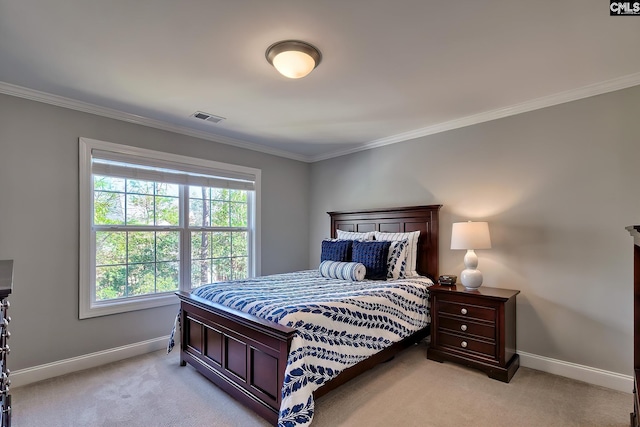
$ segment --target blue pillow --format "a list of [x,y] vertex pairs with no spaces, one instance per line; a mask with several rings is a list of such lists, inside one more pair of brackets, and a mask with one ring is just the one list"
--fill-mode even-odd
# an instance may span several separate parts
[[387,241],[354,241],[352,249],[352,261],[363,264],[366,269],[366,273],[365,278],[373,280],[386,280],[388,269],[388,255],[391,242]]
[[353,241],[349,240],[322,240],[321,258],[321,262],[327,260],[341,262],[350,262],[352,254],[352,245]]

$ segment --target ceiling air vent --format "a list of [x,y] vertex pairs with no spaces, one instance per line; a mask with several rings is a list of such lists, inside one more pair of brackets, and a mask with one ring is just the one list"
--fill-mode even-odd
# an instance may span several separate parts
[[214,124],[226,119],[223,117],[217,116],[207,113],[199,111],[197,111],[190,116],[201,120],[202,120],[210,122]]

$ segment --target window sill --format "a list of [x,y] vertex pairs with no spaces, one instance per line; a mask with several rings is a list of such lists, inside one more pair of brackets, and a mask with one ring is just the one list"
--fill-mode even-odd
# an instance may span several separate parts
[[160,295],[146,296],[142,297],[89,304],[80,307],[79,319],[84,319],[140,310],[158,307],[177,304],[179,301],[176,295],[172,293],[167,293]]

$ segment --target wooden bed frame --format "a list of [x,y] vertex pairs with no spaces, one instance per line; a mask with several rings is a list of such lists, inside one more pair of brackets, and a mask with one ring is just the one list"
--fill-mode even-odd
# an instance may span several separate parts
[[[180,366],[184,366],[188,363],[214,383],[233,397],[273,424],[277,425],[281,399],[281,392],[289,349],[295,330],[194,296],[187,292],[176,292],[181,302]],[[357,231],[407,232],[419,230],[417,273],[433,278],[438,278],[438,215],[441,205],[430,205],[388,209],[331,212],[331,236],[336,236],[336,230]],[[398,352],[428,335],[429,326],[407,338],[345,370],[341,374],[318,389],[313,396],[317,398],[380,363],[390,359]]]

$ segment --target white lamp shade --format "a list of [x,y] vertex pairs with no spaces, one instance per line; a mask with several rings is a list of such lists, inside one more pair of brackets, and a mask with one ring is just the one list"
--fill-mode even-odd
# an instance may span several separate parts
[[491,248],[491,243],[488,225],[487,222],[470,222],[463,222],[453,223],[452,228],[451,249],[487,249]]
[[273,66],[284,76],[292,79],[301,78],[307,75],[315,68],[316,64],[313,58],[304,52],[298,51],[286,51],[276,55],[273,59]]

